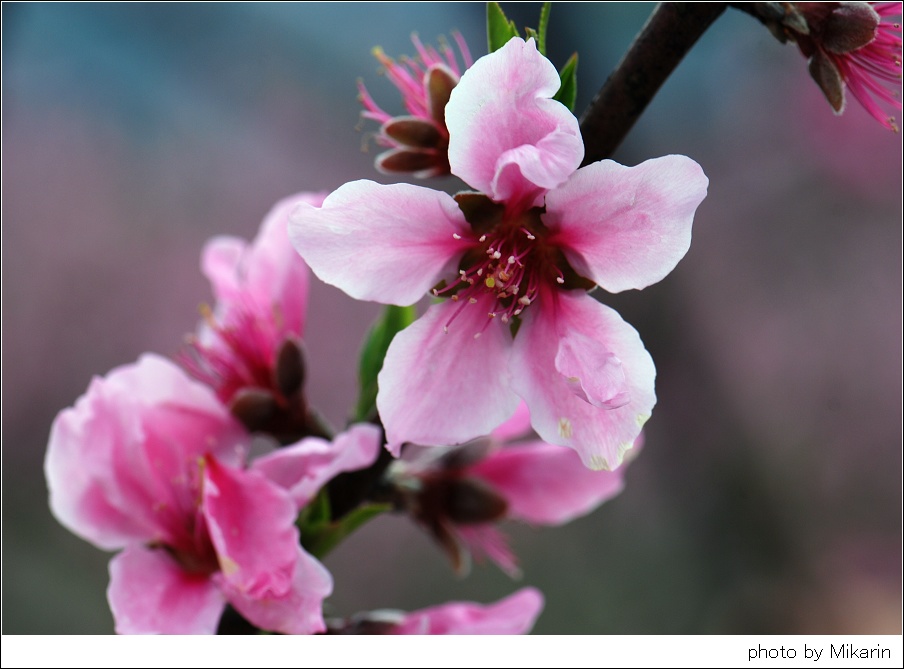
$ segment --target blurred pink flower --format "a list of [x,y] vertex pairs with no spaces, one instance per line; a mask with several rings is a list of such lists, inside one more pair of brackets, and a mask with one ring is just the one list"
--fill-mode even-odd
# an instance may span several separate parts
[[53,423],[45,464],[52,512],[66,528],[105,550],[125,549],[111,560],[108,596],[118,633],[214,633],[227,602],[259,628],[288,633],[311,633],[323,630],[322,601],[332,590],[332,579],[324,567],[300,547],[295,521],[298,509],[289,493],[259,472],[243,468],[249,437],[207,387],[188,378],[177,366],[159,356],[145,355],[135,364],[116,368],[103,379],[96,378],[74,407],[62,411]]
[[[526,406],[522,404],[512,418],[495,430],[489,439],[479,440],[458,448],[421,450],[411,457],[407,451],[402,459],[393,463],[387,473],[388,480],[395,491],[396,503],[407,511],[437,539],[449,555],[458,571],[466,570],[468,553],[478,559],[489,558],[512,577],[518,576],[517,560],[496,523],[507,518],[537,525],[559,526],[587,514],[623,490],[624,466],[613,472],[588,470],[573,450],[535,440],[515,442],[528,434],[530,423]],[[640,449],[642,434],[633,448]]]
[[596,283],[613,292],[644,287],[663,278],[688,250],[694,212],[705,195],[708,181],[697,164],[684,156],[667,156],[630,168],[605,160],[577,170],[584,152],[577,120],[566,107],[551,99],[561,84],[554,66],[538,52],[533,41],[515,38],[499,50],[478,60],[461,78],[445,110],[450,136],[449,156],[452,172],[487,195],[466,192],[455,196],[406,184],[384,186],[368,181],[349,182],[327,197],[321,208],[301,204],[292,216],[288,234],[318,277],[358,299],[409,305],[429,291],[450,299],[429,307],[426,314],[394,338],[379,376],[378,406],[390,450],[396,455],[404,441],[430,445],[461,443],[488,433],[514,412],[521,399],[528,404],[533,427],[545,442],[575,448],[591,469],[615,469],[638,436],[654,405],[654,366],[636,331],[611,310],[585,293]]
[[901,2],[836,2],[832,3],[794,3],[795,10],[804,19],[804,23],[792,22],[792,26],[785,25],[785,33],[797,43],[801,51],[809,60],[809,71],[837,113],[842,113],[845,103],[844,88],[848,89],[865,109],[885,127],[897,131],[896,120],[883,109],[883,105],[901,110],[902,106],[900,95],[902,75],[902,56],[901,23],[889,19],[902,16]]
[[531,630],[544,605],[543,595],[534,588],[527,587],[493,604],[483,605],[471,602],[453,602],[408,613],[392,610],[382,610],[356,616],[347,621],[329,621],[330,633],[339,634],[453,635],[497,635],[526,634]]
[[187,349],[177,359],[193,376],[213,387],[217,394],[250,429],[269,431],[289,444],[307,433],[308,416],[302,391],[304,376],[301,342],[304,330],[309,271],[303,260],[293,250],[286,233],[287,216],[300,202],[316,207],[322,203],[325,194],[301,193],[278,202],[265,218],[253,243],[229,235],[212,238],[204,248],[201,261],[202,270],[210,281],[216,301],[215,309],[206,308],[197,336],[190,336]]
[[[379,48],[374,48],[374,54],[384,67],[386,76],[400,92],[409,115],[391,116],[377,105],[362,82],[358,83],[359,99],[365,108],[361,116],[381,123],[375,142],[389,149],[378,156],[375,162],[377,169],[385,173],[409,173],[416,177],[429,177],[447,175],[450,170],[447,152],[449,136],[445,121],[444,111],[452,90],[457,84],[461,75],[454,52],[446,42],[441,41],[439,50],[422,44],[417,36],[413,35],[412,40],[419,56],[414,59],[404,57],[397,62],[390,58]],[[466,44],[459,33],[453,32],[453,38],[458,46],[465,70],[473,63]]]

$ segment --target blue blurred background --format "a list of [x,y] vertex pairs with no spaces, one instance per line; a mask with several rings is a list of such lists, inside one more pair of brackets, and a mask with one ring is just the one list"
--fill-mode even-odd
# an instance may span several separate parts
[[[672,152],[689,155],[702,165],[712,183],[695,221],[693,247],[674,273],[645,291],[604,297],[638,329],[657,364],[659,403],[648,426],[646,448],[627,474],[627,491],[592,515],[559,529],[509,528],[525,574],[520,585],[486,564],[463,580],[454,576],[437,547],[402,518],[380,518],[325,560],[337,580],[329,611],[338,616],[375,608],[414,609],[453,599],[494,601],[526,583],[541,588],[548,599],[537,633],[901,633],[901,137],[884,130],[852,101],[843,117],[834,117],[793,46],[781,46],[754,19],[731,10],[707,33],[656,98],[614,158],[629,165]],[[299,190],[328,190],[355,178],[377,178],[358,123],[355,82],[361,76],[384,109],[402,110],[395,90],[379,76],[370,48],[379,43],[389,55],[412,54],[411,31],[427,42],[459,29],[477,57],[485,52],[483,4],[2,4],[3,129],[3,633],[111,633],[113,624],[105,599],[107,555],[68,533],[49,515],[42,463],[52,417],[83,393],[91,378],[151,350],[172,355],[197,322],[197,305],[212,300],[197,263],[205,239],[224,232],[251,238],[271,204]],[[311,398],[335,424],[342,424],[355,398],[355,360],[363,333],[379,309],[314,282],[307,329]],[[555,4],[552,13],[549,56],[560,67],[573,50],[580,53],[578,111],[587,105],[652,9],[651,4]],[[519,26],[536,25],[538,3],[503,5]]]

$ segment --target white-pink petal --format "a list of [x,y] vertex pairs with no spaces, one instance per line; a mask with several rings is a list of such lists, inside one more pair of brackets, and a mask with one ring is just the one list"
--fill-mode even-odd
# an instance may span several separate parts
[[[250,244],[238,237],[220,236],[212,238],[203,249],[201,263],[203,272],[210,282],[217,301],[216,317],[224,327],[232,327],[235,320],[253,315],[263,328],[266,323],[269,336],[276,337],[290,333],[299,337],[303,335],[310,270],[291,245],[287,230],[289,215],[300,203],[316,207],[322,203],[326,193],[300,193],[277,202],[266,216],[254,241]],[[209,344],[212,337],[203,323],[201,329],[201,340]],[[276,347],[280,342],[273,341],[271,346]]]
[[254,597],[240,591],[231,583],[218,576],[216,577],[229,601],[247,620],[261,629],[286,634],[313,634],[325,631],[322,609],[324,599],[331,594],[333,584],[331,576],[323,565],[296,544],[294,570],[289,589],[281,595],[266,595]]
[[146,548],[142,546],[131,546],[112,559],[109,566],[110,580],[107,596],[113,614],[116,632],[120,634],[215,634],[226,599],[208,575],[186,571],[164,550]]
[[553,188],[565,181],[582,161],[584,151],[577,119],[565,106],[551,99],[560,86],[560,79],[554,66],[538,52],[533,39],[513,38],[500,49],[479,59],[463,74],[446,107],[446,123],[450,133],[449,156],[451,171],[471,186],[498,201],[506,201],[536,190]]
[[[575,448],[586,466],[595,470],[613,470],[620,465],[627,450],[631,448],[655,405],[655,368],[636,331],[613,310],[580,291],[562,291],[525,311],[525,319],[515,339],[512,354],[512,387],[530,408],[532,425],[542,439],[548,443]],[[573,393],[567,378],[558,371],[555,364],[561,346],[576,334],[593,342],[598,349],[611,353],[620,361],[624,372],[628,403],[616,408],[602,408],[591,405]]]
[[518,405],[519,399],[510,389],[508,364],[511,342],[508,326],[487,316],[494,304],[491,298],[482,298],[475,303],[448,301],[430,306],[424,315],[394,338],[387,352],[378,380],[377,407],[386,432],[387,447],[396,457],[404,441],[434,446],[458,444],[489,433],[512,415]]
[[569,262],[578,273],[592,280],[610,292],[643,288],[659,281],[673,269],[689,248],[694,214],[707,192],[708,180],[698,164],[685,156],[671,155],[646,161],[634,167],[626,167],[607,159],[581,168],[566,183],[546,194],[546,212],[542,219],[552,233],[547,241],[561,246]]
[[530,414],[526,404],[521,402],[512,416],[498,427],[493,430],[490,435],[494,441],[499,443],[515,439],[526,436],[529,432],[531,428],[530,419]]
[[531,630],[543,607],[544,602],[542,594],[534,588],[527,587],[493,604],[483,605],[471,602],[453,602],[408,613],[402,622],[393,630],[394,634],[451,635],[526,634]]
[[596,341],[578,332],[571,332],[560,341],[555,360],[556,370],[564,377],[571,392],[584,401],[596,407],[611,409],[621,407],[629,401],[624,370],[620,361],[613,353],[600,347]]
[[254,599],[283,596],[290,590],[297,557],[298,531],[295,526],[296,508],[286,492],[258,472],[225,467],[209,456],[205,461],[202,509],[224,580],[233,586],[236,590]]
[[70,408],[60,412],[52,428],[45,463],[52,511],[61,523],[75,533],[105,549],[120,548],[132,542],[175,539],[172,532],[180,527],[178,519],[192,504],[192,469],[198,456],[208,451],[229,462],[240,462],[248,436],[217,400],[209,388],[188,378],[174,363],[154,355],[144,355],[137,363],[113,369],[105,378],[93,380],[87,392]]
[[623,488],[623,467],[614,472],[591,470],[585,467],[577,453],[571,449],[536,441],[523,444],[507,446],[494,452],[488,457],[469,469],[469,475],[483,480],[504,497],[508,503],[507,517],[541,525],[560,525],[587,514],[604,502],[619,494]]
[[407,184],[381,185],[371,181],[361,180],[345,184],[328,196],[320,208],[302,203],[292,214],[288,233],[296,249],[320,279],[339,288],[356,299],[403,305],[413,304],[442,279],[455,274],[458,258],[469,247],[463,237],[470,234],[470,228],[457,205],[449,194]]
[[293,445],[281,448],[255,460],[252,467],[289,492],[298,509],[307,505],[322,487],[338,473],[357,470],[368,466],[376,460],[382,445],[382,432],[377,426],[369,424],[356,424],[334,438],[332,442],[315,437],[308,437]]

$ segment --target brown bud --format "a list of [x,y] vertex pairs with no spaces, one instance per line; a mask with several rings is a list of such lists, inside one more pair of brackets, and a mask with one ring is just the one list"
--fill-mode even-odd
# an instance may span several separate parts
[[506,515],[508,504],[506,499],[485,483],[476,479],[464,478],[450,481],[446,490],[445,509],[445,514],[452,522],[460,524],[477,524],[497,521]]
[[808,67],[810,73],[837,114],[844,110],[845,99],[843,81],[840,73],[834,63],[821,51],[816,51],[810,59]]
[[300,346],[294,339],[288,338],[283,342],[278,351],[274,373],[274,378],[276,386],[285,397],[289,397],[301,389],[305,375],[304,357]]
[[417,150],[395,149],[383,153],[376,159],[376,166],[380,171],[390,173],[404,173],[422,177],[433,176],[448,173],[448,167],[443,169],[444,162],[448,163],[446,159],[438,155],[436,151],[430,150]]
[[443,65],[432,65],[425,75],[425,81],[429,96],[430,113],[434,120],[444,128],[446,127],[445,122],[444,110],[450,98],[452,90],[458,83],[457,77]]
[[444,141],[442,135],[435,125],[427,121],[412,117],[397,117],[386,122],[381,129],[383,133],[402,144],[415,148],[438,148]]
[[277,400],[270,391],[254,388],[245,388],[235,394],[230,404],[230,412],[250,431],[257,431],[262,429],[272,421],[279,411],[279,406]]
[[877,34],[880,18],[876,11],[866,2],[844,2],[828,15],[824,23],[821,36],[824,48],[832,53],[843,54],[862,48],[874,40]]

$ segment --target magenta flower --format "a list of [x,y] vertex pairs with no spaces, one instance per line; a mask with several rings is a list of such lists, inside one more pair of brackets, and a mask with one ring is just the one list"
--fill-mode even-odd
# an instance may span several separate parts
[[529,415],[523,403],[512,418],[494,431],[489,439],[474,441],[462,447],[446,449],[422,449],[412,457],[408,451],[386,472],[397,505],[408,512],[439,541],[450,557],[456,570],[465,572],[469,553],[479,560],[486,556],[514,578],[519,575],[516,558],[496,523],[505,519],[517,520],[531,524],[557,526],[589,513],[622,491],[624,467],[613,472],[588,470],[573,450],[535,440],[515,442],[529,431]]
[[218,395],[250,429],[268,431],[289,444],[307,433],[307,409],[302,393],[304,370],[301,348],[306,309],[309,269],[290,245],[286,231],[288,214],[300,203],[319,207],[324,194],[301,193],[278,202],[266,217],[252,245],[237,237],[222,236],[211,239],[202,251],[201,268],[209,280],[217,301],[214,310],[207,309],[197,335],[189,338],[188,348],[177,359],[194,377],[210,385]]
[[422,317],[394,338],[380,372],[377,406],[386,431],[388,446],[397,455],[403,442],[436,445],[461,443],[489,433],[512,415],[521,400],[529,406],[532,425],[544,442],[576,449],[590,469],[615,469],[634,443],[655,404],[653,363],[635,330],[585,292],[596,283],[612,292],[644,287],[662,279],[688,251],[693,214],[705,195],[708,181],[697,164],[684,156],[666,156],[630,168],[605,160],[577,170],[584,152],[577,121],[568,109],[552,99],[560,82],[555,67],[538,52],[533,40],[513,39],[499,50],[478,60],[461,78],[446,107],[451,171],[483,193],[448,194],[406,184],[382,185],[367,181],[349,182],[328,196],[320,208],[301,204],[291,217],[289,233],[294,245],[319,278],[358,299],[395,304],[413,304],[428,291],[447,300],[430,306]]
[[[386,56],[380,48],[374,49],[374,54],[384,67],[386,75],[401,93],[408,116],[391,116],[376,104],[361,81],[358,82],[359,99],[365,108],[362,117],[374,120],[382,124],[375,142],[389,149],[378,156],[375,162],[377,169],[385,173],[408,173],[421,178],[446,175],[450,170],[447,152],[449,136],[445,121],[444,110],[452,90],[458,84],[461,74],[454,52],[447,43],[441,41],[439,50],[422,44],[415,34],[412,40],[419,56],[414,59],[402,58],[397,62]],[[452,33],[466,70],[473,62],[466,44],[460,34]]]
[[461,635],[499,635],[526,634],[531,630],[544,605],[543,595],[534,588],[527,587],[493,604],[483,605],[471,602],[453,602],[408,613],[392,610],[382,610],[356,616],[349,620],[328,620],[329,633],[336,634]]
[[62,411],[53,423],[45,464],[52,512],[66,528],[105,550],[125,549],[111,560],[108,596],[118,633],[214,633],[227,602],[258,628],[288,633],[311,633],[323,630],[322,601],[332,590],[332,579],[324,567],[300,547],[295,521],[298,509],[290,494],[263,474],[242,467],[250,438],[207,387],[188,378],[177,366],[162,358],[146,354],[135,364],[117,368],[102,379],[95,379],[74,407]]
[[901,26],[899,21],[889,20],[902,14],[900,2],[838,2],[832,3],[794,3],[795,12],[803,19],[803,23],[795,22],[785,26],[785,33],[797,43],[803,55],[809,59],[810,74],[818,84],[837,113],[842,113],[845,103],[845,88],[849,90],[863,107],[885,127],[897,131],[895,119],[884,110],[882,105],[901,110],[902,51]]

